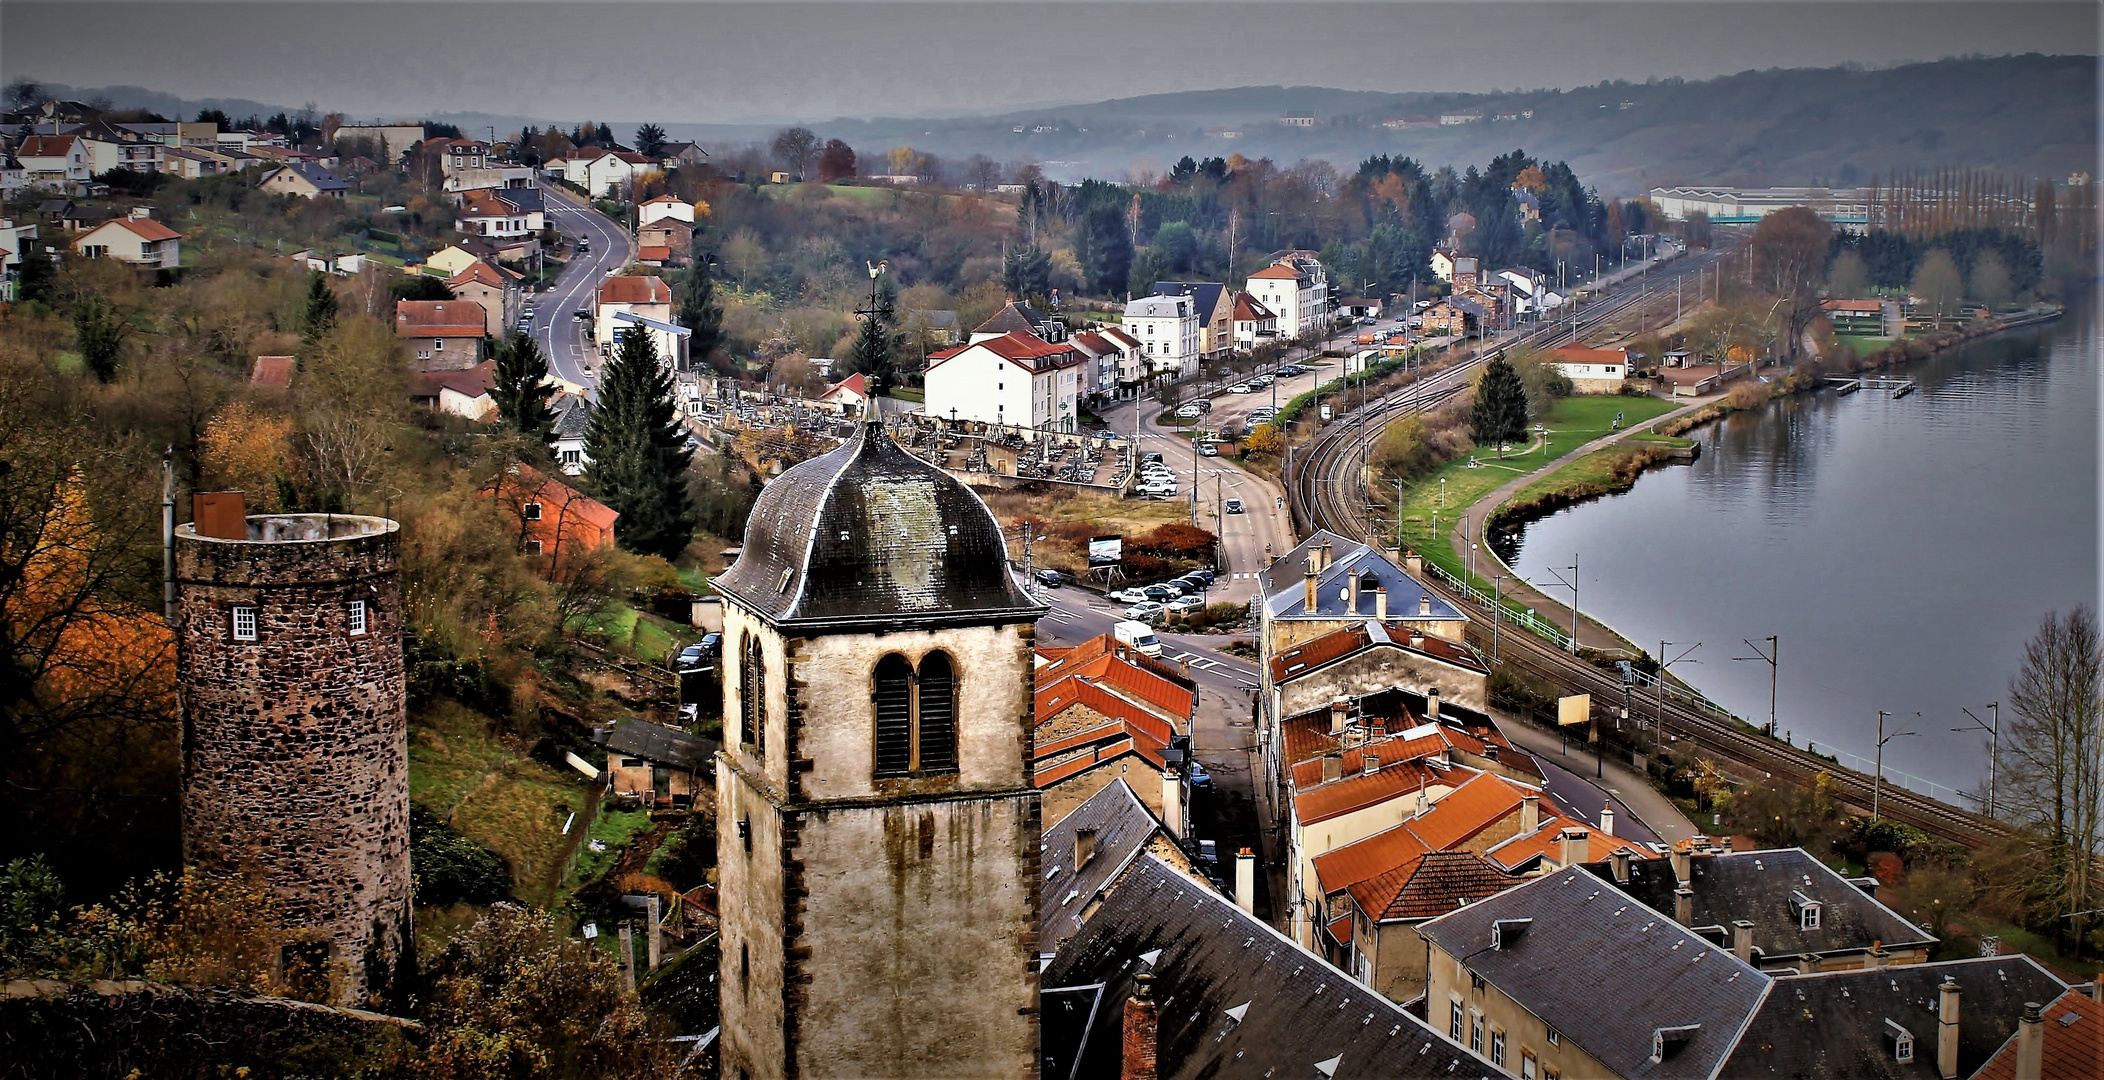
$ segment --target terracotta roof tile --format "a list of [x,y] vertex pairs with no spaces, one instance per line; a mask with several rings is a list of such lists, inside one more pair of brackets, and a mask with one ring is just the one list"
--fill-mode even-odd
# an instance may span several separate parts
[[1038,691],[1035,698],[1035,716],[1037,724],[1044,724],[1069,709],[1078,705],[1115,720],[1129,723],[1153,736],[1157,741],[1166,744],[1176,727],[1170,720],[1146,711],[1131,701],[1112,694],[1101,687],[1082,678],[1061,679],[1053,687]]
[[1295,818],[1300,825],[1313,824],[1385,802],[1417,790],[1420,773],[1409,769],[1384,769],[1371,775],[1363,774],[1320,786],[1296,795],[1294,800]]
[[1306,275],[1294,267],[1282,265],[1276,265],[1249,275],[1253,279],[1267,279],[1296,280]]
[[1398,826],[1316,856],[1314,866],[1322,891],[1326,894],[1342,891],[1398,868],[1412,865],[1433,849],[1427,847],[1404,827]]
[[471,301],[421,301],[403,300],[397,302],[396,332],[399,337],[483,337],[485,328],[485,312],[481,306]]
[[663,279],[653,276],[631,275],[619,275],[605,280],[599,286],[596,294],[598,304],[670,304],[672,299],[669,287]]
[[[1523,794],[1531,794],[1493,774],[1480,773],[1439,800],[1427,814],[1410,820],[1405,826],[1430,850],[1444,850],[1475,836],[1498,820],[1519,810]],[[1542,812],[1546,815],[1554,811],[1551,806]]]
[[283,388],[288,387],[296,364],[296,358],[291,356],[258,356],[255,361],[251,381],[253,385]]
[[1480,856],[1469,852],[1434,852],[1348,887],[1354,902],[1375,921],[1429,919],[1496,894],[1521,882]]
[[668,261],[671,257],[671,248],[666,245],[645,245],[638,248],[638,261],[647,262],[659,262]]
[[[2099,1037],[2100,1025],[2104,1025],[2104,1006],[2076,990],[2062,995],[2043,1009],[2041,1068],[2040,1080],[2091,1080],[2104,1074],[2104,1040]],[[1973,1080],[2016,1080],[2016,1040],[2012,1038],[1973,1076]]]

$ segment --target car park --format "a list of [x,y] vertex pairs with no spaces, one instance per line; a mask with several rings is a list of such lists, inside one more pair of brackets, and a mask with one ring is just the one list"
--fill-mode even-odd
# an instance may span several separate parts
[[1156,584],[1143,587],[1141,591],[1149,601],[1162,602],[1175,598],[1180,594],[1180,590],[1172,592],[1169,587],[1163,584]]
[[1245,513],[1245,505],[1242,499],[1238,498],[1234,498],[1226,500],[1225,507],[1225,513],[1232,515],[1236,515]]
[[1164,604],[1158,602],[1148,601],[1133,605],[1124,612],[1124,618],[1128,620],[1148,622],[1161,618],[1165,612]]

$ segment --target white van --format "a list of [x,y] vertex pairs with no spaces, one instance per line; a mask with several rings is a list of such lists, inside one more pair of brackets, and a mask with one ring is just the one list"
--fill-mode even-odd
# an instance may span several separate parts
[[1114,635],[1116,640],[1129,646],[1147,656],[1159,656],[1162,651],[1162,646],[1153,629],[1147,623],[1136,621],[1120,621],[1114,625]]

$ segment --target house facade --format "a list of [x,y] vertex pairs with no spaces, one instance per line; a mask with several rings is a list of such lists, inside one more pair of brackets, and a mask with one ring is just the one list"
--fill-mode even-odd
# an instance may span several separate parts
[[682,353],[676,334],[620,317],[624,315],[639,317],[661,326],[672,326],[672,291],[664,280],[654,276],[618,275],[601,281],[594,294],[594,340],[603,355],[612,356],[621,337],[637,326],[656,332],[659,358],[665,361],[673,361]]
[[175,268],[180,264],[180,234],[146,215],[145,210],[134,210],[131,216],[111,220],[77,235],[72,242],[75,252],[88,259],[108,258],[142,267]]
[[1260,343],[1276,338],[1279,332],[1277,315],[1250,293],[1243,291],[1235,293],[1233,301],[1232,336],[1235,346],[1244,350],[1250,350]]
[[1202,352],[1201,321],[1195,297],[1158,295],[1132,300],[1125,305],[1123,325],[1127,333],[1140,342],[1150,374],[1172,378],[1186,377],[1197,372]]
[[403,300],[396,303],[396,335],[408,346],[414,357],[412,365],[418,371],[465,371],[482,362],[486,315],[482,306],[472,301],[419,301]]
[[1220,283],[1163,281],[1156,283],[1156,295],[1191,297],[1200,323],[1200,353],[1203,360],[1210,361],[1224,358],[1231,353],[1235,345],[1233,329],[1234,293]]
[[1575,390],[1580,393],[1599,394],[1617,394],[1625,384],[1629,367],[1627,349],[1599,349],[1570,345],[1551,350],[1542,358],[1554,366],[1558,372],[1571,381]]
[[26,186],[69,192],[90,180],[92,165],[90,153],[85,140],[72,135],[32,135],[22,140],[13,155],[23,168]]
[[517,324],[523,305],[523,293],[518,275],[485,262],[478,261],[448,279],[446,283],[457,300],[475,303],[484,310],[484,334],[499,341],[509,335]]
[[662,194],[639,204],[637,208],[639,228],[661,219],[670,218],[690,225],[695,222],[695,206],[669,194]]
[[928,416],[1025,429],[1070,432],[1076,429],[1086,367],[1081,353],[1066,344],[1054,344],[1021,331],[1012,331],[967,345],[931,354],[924,377],[925,409]]
[[1276,316],[1278,333],[1283,336],[1294,337],[1320,336],[1329,320],[1329,290],[1326,270],[1318,260],[1304,254],[1295,253],[1250,276],[1247,283],[1247,291]]
[[268,171],[257,184],[258,189],[271,194],[294,196],[310,199],[319,198],[343,199],[351,186],[324,166],[310,162],[294,162]]

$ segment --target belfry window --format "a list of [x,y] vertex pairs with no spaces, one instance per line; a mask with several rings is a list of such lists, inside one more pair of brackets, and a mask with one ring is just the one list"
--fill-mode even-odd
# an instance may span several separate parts
[[740,664],[740,689],[739,730],[733,733],[733,744],[759,744],[761,737],[761,726],[764,715],[764,654],[758,635],[747,634]]
[[873,673],[874,765],[877,777],[888,778],[948,773],[957,771],[955,674],[953,663],[946,653],[934,652],[923,658],[917,674],[906,657],[890,653],[879,661]]

